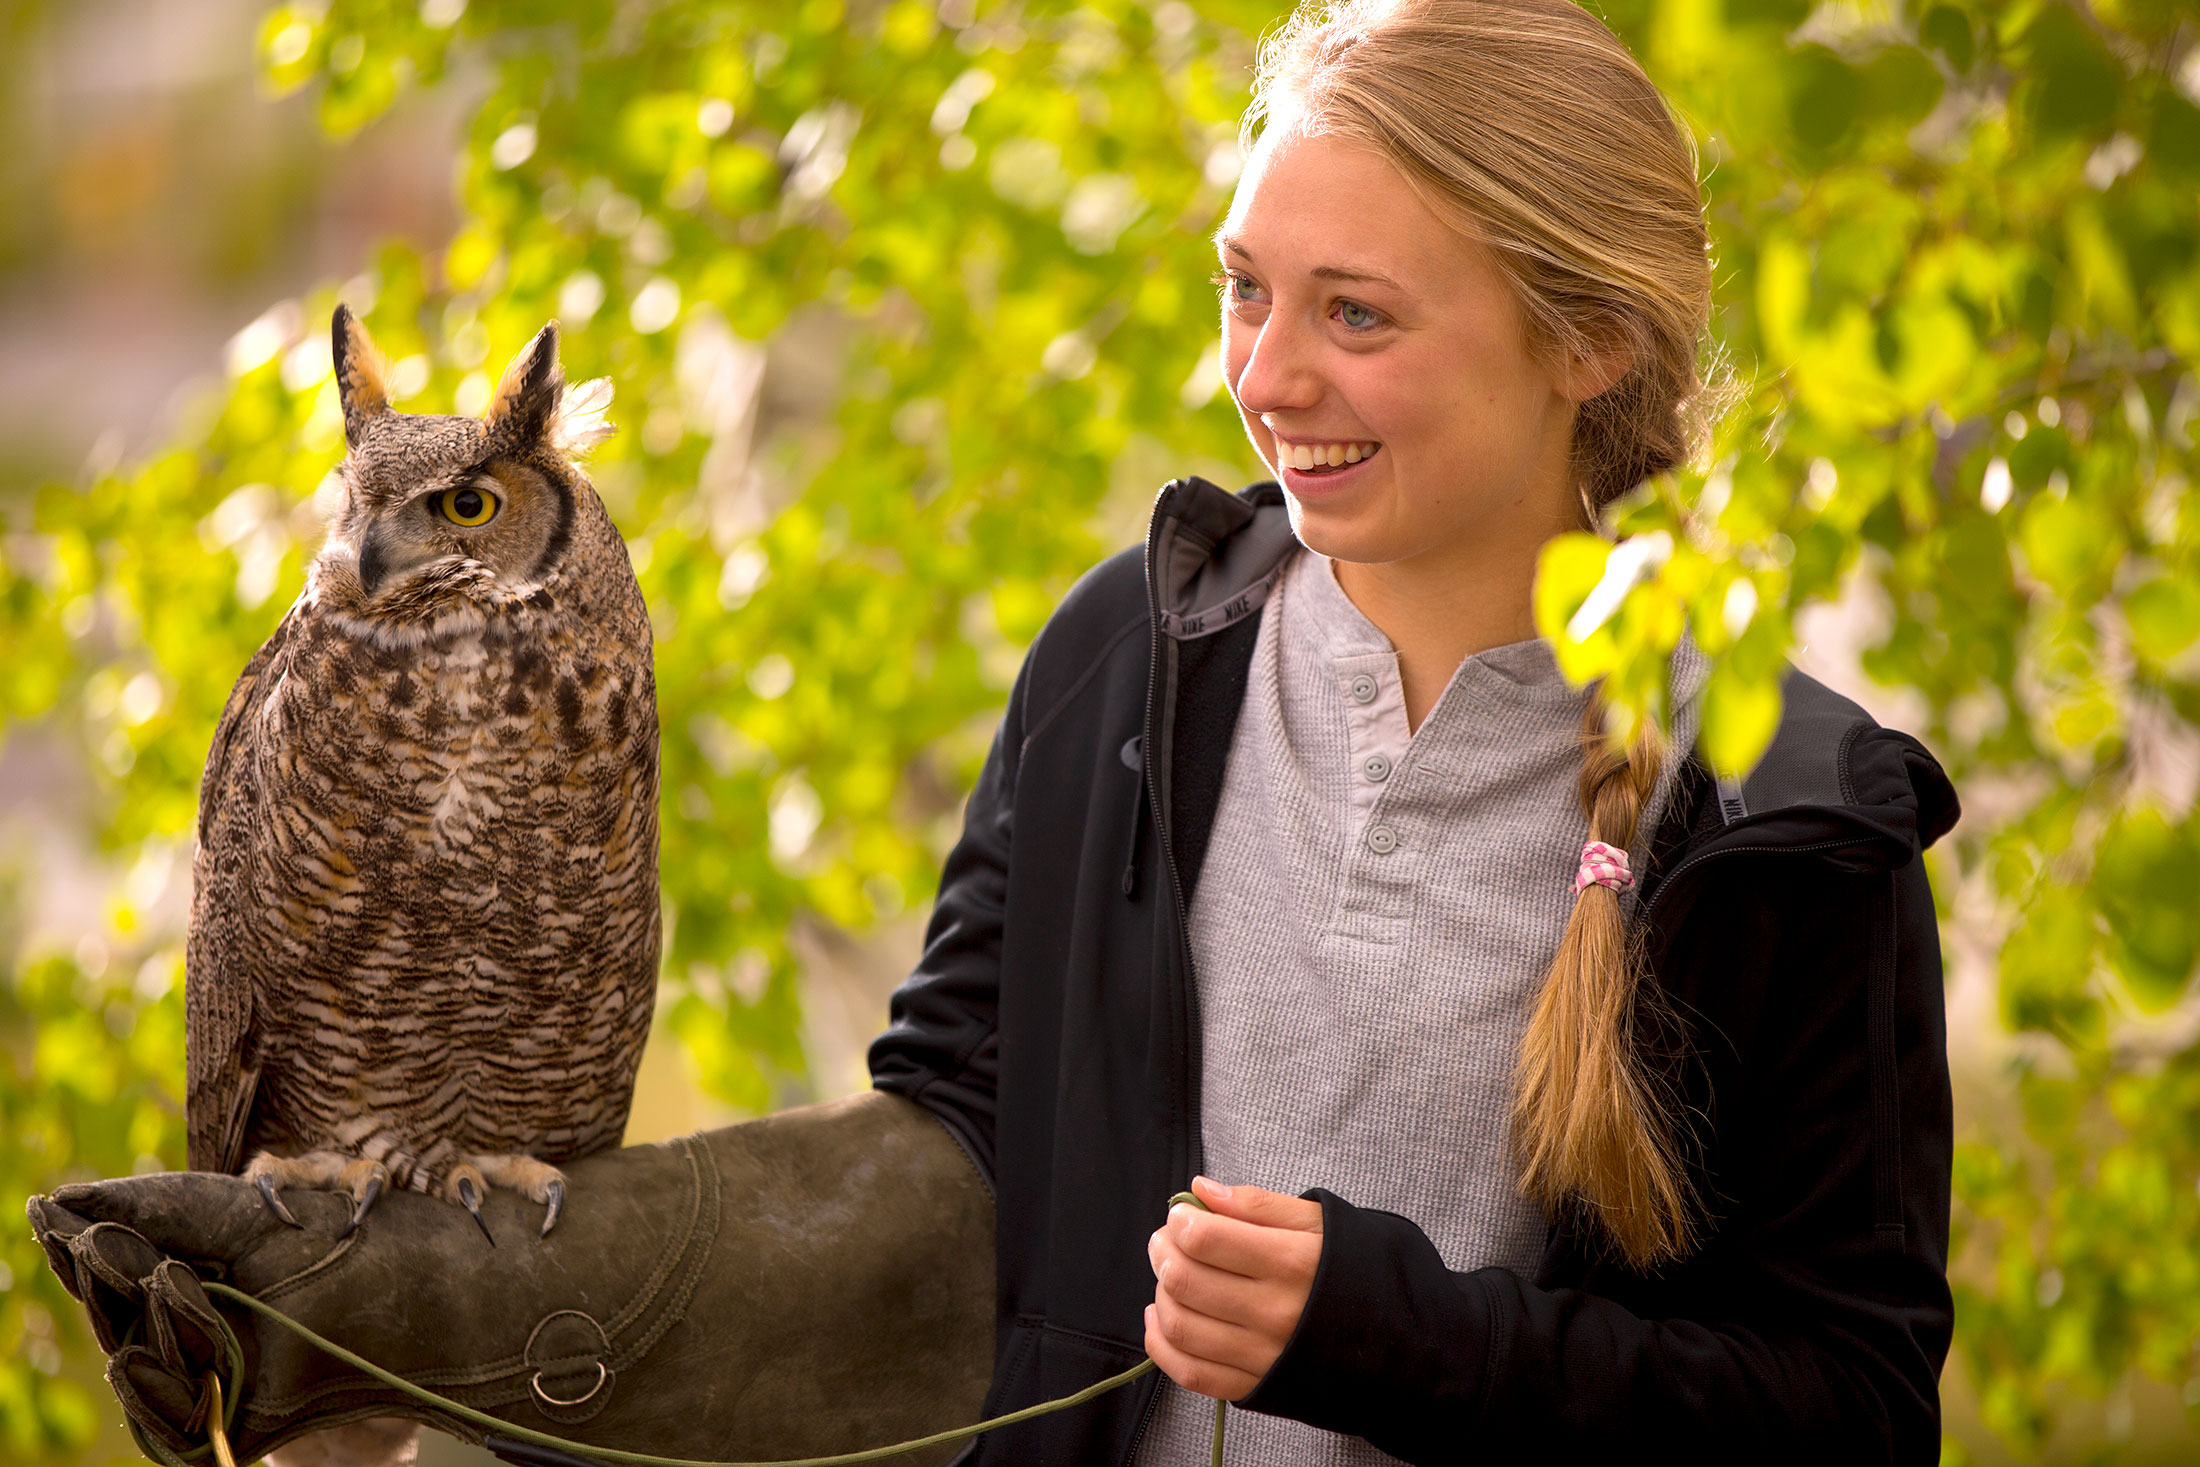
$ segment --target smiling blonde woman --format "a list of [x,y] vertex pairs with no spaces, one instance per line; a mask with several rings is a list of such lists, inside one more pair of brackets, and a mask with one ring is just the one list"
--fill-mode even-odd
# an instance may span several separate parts
[[[1718,782],[1692,749],[1705,661],[1685,640],[1673,667],[1674,741],[1611,748],[1599,689],[1570,687],[1529,613],[1537,548],[1696,449],[1721,392],[1702,366],[1712,280],[1692,147],[1642,70],[1602,23],[1566,0],[1403,0],[1303,10],[1263,48],[1245,171],[1217,240],[1224,379],[1271,481],[1234,495],[1195,479],[1162,490],[1145,547],[1097,567],[1069,596],[1032,649],[946,871],[925,954],[872,1053],[874,1080],[938,1114],[996,1184],[999,1342],[988,1416],[1063,1393],[1149,1353],[1169,1379],[983,1438],[974,1462],[1203,1463],[1214,1397],[1234,1401],[1232,1463],[1441,1462],[1671,1450],[1704,1460],[1934,1461],[1952,1305],[1945,1280],[1950,1142],[1937,935],[1921,852],[1955,822],[1955,793],[1924,747],[1791,668],[1779,736],[1745,784]],[[1155,1203],[1190,1177],[1212,1215],[1179,1205],[1156,1231]]]

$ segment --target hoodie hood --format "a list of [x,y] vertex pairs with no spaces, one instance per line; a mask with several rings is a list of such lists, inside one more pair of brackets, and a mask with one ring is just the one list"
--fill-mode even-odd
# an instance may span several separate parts
[[1281,485],[1263,480],[1234,495],[1197,476],[1168,482],[1158,494],[1147,536],[1147,575],[1161,633],[1181,642],[1210,636],[1261,610],[1298,542],[1291,530]]
[[1960,804],[1954,788],[1934,756],[1913,735],[1879,725],[1861,706],[1791,666],[1782,680],[1783,713],[1773,741],[1742,785],[1750,819],[1733,825],[1800,820],[1813,810],[1838,810],[1880,834],[1903,855],[1897,866],[1946,835],[1960,817]]

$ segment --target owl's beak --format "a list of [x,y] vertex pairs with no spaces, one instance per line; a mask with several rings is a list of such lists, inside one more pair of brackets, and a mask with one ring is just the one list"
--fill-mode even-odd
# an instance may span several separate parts
[[363,595],[371,598],[388,572],[387,560],[380,542],[370,529],[362,538],[358,554],[357,573]]

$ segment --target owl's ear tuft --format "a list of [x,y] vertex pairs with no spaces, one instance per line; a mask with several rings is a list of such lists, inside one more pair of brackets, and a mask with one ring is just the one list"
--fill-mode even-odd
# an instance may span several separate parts
[[559,329],[555,320],[546,324],[505,370],[483,421],[492,432],[501,430],[523,439],[535,439],[545,434],[557,409],[563,389],[563,376],[557,360]]
[[331,327],[332,356],[348,446],[357,447],[369,420],[390,411],[383,362],[369,335],[347,305],[340,303],[334,309]]
[[565,388],[549,427],[549,437],[554,448],[569,457],[579,458],[611,436],[615,429],[606,417],[613,395],[613,383],[609,377],[601,377]]

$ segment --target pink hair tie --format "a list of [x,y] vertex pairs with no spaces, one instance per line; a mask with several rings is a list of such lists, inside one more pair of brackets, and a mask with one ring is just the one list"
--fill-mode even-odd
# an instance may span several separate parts
[[1600,841],[1586,841],[1582,849],[1581,864],[1572,886],[1577,897],[1589,884],[1599,884],[1621,892],[1632,886],[1633,878],[1625,851]]

